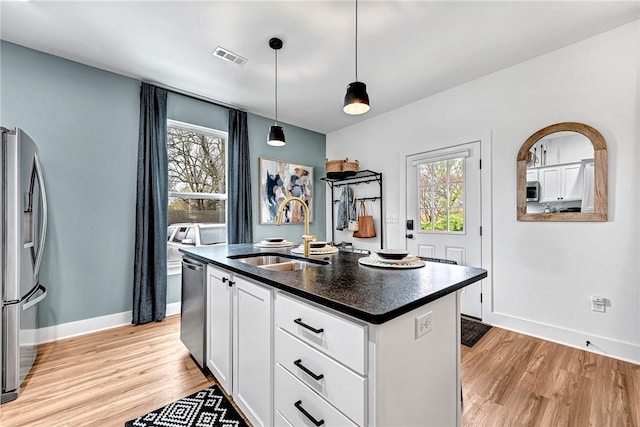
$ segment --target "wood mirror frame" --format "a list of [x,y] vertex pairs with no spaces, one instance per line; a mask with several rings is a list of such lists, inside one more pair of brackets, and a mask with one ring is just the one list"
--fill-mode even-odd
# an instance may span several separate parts
[[[585,124],[574,122],[566,122],[551,125],[538,131],[529,137],[520,148],[517,157],[517,221],[607,221],[608,214],[607,171],[607,150],[605,140],[599,131],[592,127]],[[589,139],[594,149],[594,212],[577,212],[527,213],[526,188],[526,180],[527,166],[530,156],[529,152],[536,142],[550,134],[564,131],[570,131],[580,133]]]

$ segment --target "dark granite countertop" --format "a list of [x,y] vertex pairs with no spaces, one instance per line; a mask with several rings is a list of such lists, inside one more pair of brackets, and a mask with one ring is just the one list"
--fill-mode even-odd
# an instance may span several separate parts
[[[414,269],[390,269],[365,266],[358,263],[358,259],[367,255],[354,253],[339,253],[331,255],[313,255],[313,259],[330,261],[328,265],[295,271],[271,271],[235,260],[227,257],[253,253],[274,254],[290,253],[290,249],[272,249],[256,248],[251,244],[208,246],[180,249],[185,254],[194,259],[220,267],[333,309],[373,324],[380,324],[460,289],[486,277],[486,270],[479,268],[427,262],[425,267]],[[299,258],[305,257],[290,254]]]

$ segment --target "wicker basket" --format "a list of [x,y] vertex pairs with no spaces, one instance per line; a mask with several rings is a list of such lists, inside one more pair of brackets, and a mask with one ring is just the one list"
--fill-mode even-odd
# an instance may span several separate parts
[[359,164],[357,160],[353,161],[348,161],[348,159],[346,159],[342,168],[342,172],[357,173],[359,170]]
[[327,173],[331,173],[342,172],[345,161],[343,160],[326,160],[325,167]]

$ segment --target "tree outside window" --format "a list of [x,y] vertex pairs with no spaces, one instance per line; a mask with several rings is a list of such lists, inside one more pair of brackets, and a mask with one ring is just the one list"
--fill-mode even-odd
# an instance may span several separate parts
[[464,158],[455,158],[422,164],[418,166],[418,188],[420,200],[420,229],[424,231],[447,232],[464,232]]
[[205,223],[226,224],[226,133],[170,120],[168,124],[167,150],[168,154],[168,177],[169,191],[168,224],[183,223]]

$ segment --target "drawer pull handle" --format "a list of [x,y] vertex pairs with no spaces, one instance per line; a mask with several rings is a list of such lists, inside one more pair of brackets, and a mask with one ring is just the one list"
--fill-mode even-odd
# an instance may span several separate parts
[[295,323],[317,334],[323,333],[324,331],[324,329],[323,328],[317,329],[304,323],[301,318],[297,318],[299,319],[294,319],[294,323]]
[[324,424],[324,420],[322,419],[318,421],[302,407],[302,402],[303,401],[299,400],[293,405],[304,415],[317,427],[318,427]]
[[295,365],[302,370],[307,374],[317,381],[321,380],[324,376],[325,375],[321,374],[318,375],[314,373],[302,364],[301,359],[297,359],[299,360],[294,361],[294,365]]

